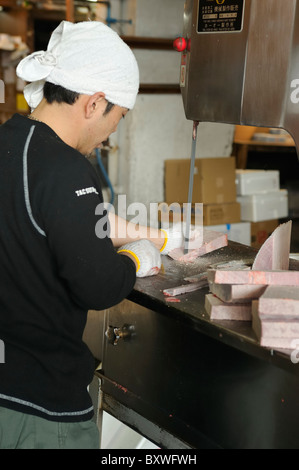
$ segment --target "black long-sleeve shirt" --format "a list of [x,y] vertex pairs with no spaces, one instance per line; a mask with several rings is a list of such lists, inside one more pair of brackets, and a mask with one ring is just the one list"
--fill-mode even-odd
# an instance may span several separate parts
[[89,419],[93,413],[91,401],[87,389],[94,373],[94,359],[82,339],[88,309],[102,310],[118,303],[130,293],[136,280],[135,264],[127,257],[117,254],[109,237],[99,238],[95,230],[97,221],[96,208],[103,200],[98,178],[93,168],[83,155],[66,144],[46,125],[17,114],[0,127],[0,337],[5,347],[5,363],[0,365],[0,405],[56,421],[81,421]]

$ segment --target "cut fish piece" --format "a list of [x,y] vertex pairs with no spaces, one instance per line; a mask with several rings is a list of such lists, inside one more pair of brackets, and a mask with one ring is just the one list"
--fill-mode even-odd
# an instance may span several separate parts
[[184,254],[184,248],[178,248],[171,251],[168,255],[173,259],[182,262],[189,263],[193,262],[199,257],[211,252],[215,251],[228,245],[228,239],[227,234],[223,234],[219,232],[210,231],[210,230],[203,229],[203,240],[199,247],[194,248],[195,244],[189,245],[193,247],[188,253]]
[[195,274],[195,275],[184,278],[185,281],[193,283],[193,282],[197,282],[204,279],[207,280],[207,272],[205,272],[203,273]]
[[188,284],[183,285],[176,287],[165,289],[163,290],[163,294],[167,296],[176,297],[174,296],[180,295],[198,290],[204,288],[208,286],[208,282],[206,278],[200,281],[196,282],[192,282]]
[[212,294],[208,294],[205,298],[205,308],[211,320],[251,321],[252,317],[251,308],[251,303],[245,304],[235,304],[225,303]]
[[[299,348],[299,338],[295,335],[287,333],[283,335],[281,330],[279,335],[273,336],[272,337],[274,330],[263,331],[265,323],[269,323],[261,320],[259,312],[259,301],[252,301],[252,328],[261,346],[273,349],[286,349],[293,350]],[[288,322],[284,322],[285,325]]]
[[286,286],[269,286],[260,298],[258,307],[260,318],[267,319],[275,318],[278,319],[290,320],[295,319],[299,320],[299,291],[298,287]]
[[277,228],[261,247],[253,263],[252,270],[288,270],[289,268],[290,247],[291,241],[292,221],[281,225]]
[[224,270],[208,270],[208,281],[219,284],[238,284],[259,285],[294,286],[299,286],[299,271],[270,271]]
[[258,299],[265,291],[267,287],[266,286],[241,284],[237,285],[227,284],[223,284],[209,283],[210,291],[224,302],[231,303],[247,303],[255,299]]

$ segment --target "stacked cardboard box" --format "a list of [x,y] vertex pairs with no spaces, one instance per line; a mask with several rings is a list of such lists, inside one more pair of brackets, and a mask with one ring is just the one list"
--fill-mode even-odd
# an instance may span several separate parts
[[[192,223],[196,223],[196,203],[202,203],[202,221],[204,226],[213,226],[213,230],[226,232],[230,240],[246,243],[250,235],[248,222],[241,230],[240,224],[241,222],[241,216],[240,205],[237,200],[235,175],[236,167],[235,157],[222,157],[220,158],[211,158],[195,159],[195,165],[193,191],[192,204]],[[188,196],[190,165],[190,159],[175,160],[165,160],[165,207],[174,208],[176,212],[181,211],[181,219],[184,220],[184,205],[188,200]],[[241,237],[245,230],[245,234],[244,239],[236,239],[236,231]],[[168,216],[167,209],[164,210],[164,221]],[[234,226],[238,223],[238,227]]]
[[259,222],[254,223],[253,221],[251,224],[251,246],[254,248],[259,249],[266,241],[274,231],[279,225],[279,221],[276,219],[272,220]]
[[288,191],[280,189],[280,176],[279,171],[249,170],[236,170],[236,177],[237,199],[241,206],[241,220],[246,221],[251,223],[252,247],[259,248],[275,229],[279,224],[278,219],[288,217]]

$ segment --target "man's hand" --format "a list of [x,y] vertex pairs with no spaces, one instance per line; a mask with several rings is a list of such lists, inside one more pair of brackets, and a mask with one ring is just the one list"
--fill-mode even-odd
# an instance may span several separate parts
[[144,239],[123,245],[118,251],[118,253],[126,255],[130,257],[135,261],[136,267],[136,277],[145,277],[155,275],[160,271],[161,265],[161,257],[160,253],[153,243],[148,240]]
[[[160,251],[162,255],[167,255],[173,250],[179,248],[184,248],[185,242],[185,223],[174,224],[171,228],[161,230],[165,237],[164,243]],[[203,232],[202,228],[198,227],[191,227],[189,235],[188,250],[196,249],[202,245],[203,241]]]
[[161,232],[164,234],[165,238],[164,243],[160,251],[162,255],[167,255],[171,251],[174,249],[182,247],[184,242],[183,225],[181,224],[176,224],[178,225],[173,225],[173,227],[166,229],[161,229]]

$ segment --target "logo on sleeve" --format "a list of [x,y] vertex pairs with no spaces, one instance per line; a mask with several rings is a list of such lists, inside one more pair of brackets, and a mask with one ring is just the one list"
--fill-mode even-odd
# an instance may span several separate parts
[[92,193],[99,194],[95,187],[88,187],[90,188],[86,188],[75,191],[75,193],[76,193],[78,197],[90,194]]

